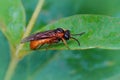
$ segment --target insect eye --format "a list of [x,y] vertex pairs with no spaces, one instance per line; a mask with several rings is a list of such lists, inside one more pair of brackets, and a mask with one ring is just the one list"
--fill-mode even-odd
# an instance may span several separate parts
[[57,28],[56,31],[59,32],[63,32],[65,31],[61,28]]
[[70,36],[70,32],[71,31],[67,30],[65,32],[64,38],[67,40],[69,40]]

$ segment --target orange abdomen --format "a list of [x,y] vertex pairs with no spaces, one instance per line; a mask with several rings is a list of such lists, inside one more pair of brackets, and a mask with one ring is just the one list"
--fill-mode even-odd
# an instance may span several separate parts
[[39,46],[39,42],[37,41],[30,41],[30,47],[33,51],[34,50]]
[[37,49],[40,45],[43,45],[47,43],[48,44],[52,43],[53,39],[49,38],[50,39],[46,39],[38,40],[30,41],[30,48],[33,50]]

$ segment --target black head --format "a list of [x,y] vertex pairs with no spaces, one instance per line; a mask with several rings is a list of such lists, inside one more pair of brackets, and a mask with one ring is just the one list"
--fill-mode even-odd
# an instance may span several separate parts
[[58,28],[57,27],[56,32],[64,33],[64,30],[62,28]]
[[68,30],[66,30],[64,34],[64,38],[65,40],[69,40],[70,36],[70,31]]

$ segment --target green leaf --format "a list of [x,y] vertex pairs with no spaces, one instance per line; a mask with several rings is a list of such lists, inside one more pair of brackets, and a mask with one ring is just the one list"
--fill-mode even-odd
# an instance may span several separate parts
[[[66,17],[73,15],[80,14],[97,14],[102,15],[100,14],[115,16],[119,16],[120,10],[119,8],[120,6],[119,4],[120,2],[119,0],[113,0],[115,1],[111,0],[46,0],[43,8],[41,14],[40,12],[40,16],[39,16],[37,21],[36,22],[35,26],[34,31],[50,23],[51,22],[52,22],[61,18]],[[23,4],[25,8],[27,20],[27,23],[31,17],[36,5],[38,0],[22,0]]]
[[0,79],[3,80],[4,80],[4,78],[6,71],[7,70],[10,59],[10,52],[8,44],[8,42],[1,32],[0,33],[0,39],[1,37],[0,42],[0,46],[1,44],[0,49]]
[[13,0],[15,1],[7,0],[1,0],[0,3],[1,6],[0,11],[0,27],[2,31],[7,38],[11,47],[14,49],[15,49],[20,42],[20,41],[25,29],[25,16],[24,9],[22,5],[20,0]]
[[[37,51],[31,54],[30,54],[22,59],[19,64],[17,64],[15,72],[12,77],[12,80],[63,80],[75,80],[79,79],[84,80],[99,80],[103,79],[112,80],[119,79],[120,69],[119,71],[120,64],[119,59],[120,53],[119,55],[120,50],[107,50],[91,49],[93,50],[72,51],[61,51],[63,52],[57,51]],[[73,49],[84,49],[94,47],[99,47],[97,41],[96,45],[94,42],[96,38],[97,40],[103,38],[108,39],[103,43],[100,41],[99,45],[101,42],[100,48],[103,48],[103,44],[107,49],[119,49],[119,33],[118,35],[119,29],[119,19],[108,17],[103,16],[87,15],[80,15],[82,16],[77,16],[74,18],[68,18],[64,20],[61,20],[57,22],[50,25],[46,26],[47,27],[40,30],[41,31],[45,31],[49,29],[54,29],[58,27],[61,27],[65,29],[70,29],[72,33],[81,32],[84,30],[86,34],[80,37],[75,37],[77,38],[81,41],[81,45],[82,46],[78,47],[76,42],[71,41],[68,41],[68,45],[72,46]],[[19,0],[15,0],[14,2],[10,0],[3,0],[5,1],[0,1],[1,8],[0,9],[0,27],[2,31],[7,38],[10,44],[15,48],[17,48],[16,47],[20,41],[21,37],[24,32],[25,21],[24,10]],[[57,17],[56,16],[60,16],[56,19],[61,18],[61,16],[61,15],[65,11],[64,16],[68,16],[74,14],[72,13],[76,13],[75,11],[80,11],[81,9],[76,9],[76,10],[73,8],[72,11],[67,11],[72,9],[71,5],[73,6],[73,3],[71,3],[66,7],[66,6],[69,2],[69,0],[63,0],[67,2],[65,3],[61,1],[60,6],[58,4],[59,2],[57,1],[54,3],[56,5],[50,8],[51,14],[47,14],[46,18],[42,17],[43,21],[45,20],[45,24],[53,20],[50,15]],[[0,47],[1,54],[0,55],[0,79],[4,80],[4,79],[8,65],[10,56],[8,53],[10,53],[7,42],[6,38],[0,33],[0,38],[1,36],[0,42],[1,46]],[[50,49],[62,49],[64,48],[61,42],[60,44],[53,45]],[[77,2],[78,0],[76,1],[78,5],[77,7],[84,4]],[[14,13],[15,12],[20,13],[16,17]],[[37,21],[40,22],[36,25],[39,26],[41,21]],[[99,34],[94,34],[94,32],[97,33],[97,29]],[[11,24],[10,23],[13,25],[12,27],[7,24]],[[13,6],[12,10],[8,10]],[[110,12],[109,11],[105,9],[106,12]],[[81,29],[77,31],[76,28]],[[112,32],[112,34],[108,35],[110,32]],[[29,4],[28,0],[25,1]],[[81,22],[81,19],[83,23],[78,23],[80,22],[79,21]],[[48,10],[46,10],[42,12],[46,12]],[[105,6],[107,5],[103,2]],[[94,9],[95,8],[96,10],[96,7],[92,8]],[[58,9],[56,6],[58,5]],[[110,6],[110,10],[111,12],[111,8]],[[105,37],[107,34],[107,38]],[[75,48],[73,47],[75,44]],[[52,0],[50,0],[51,3]],[[56,11],[55,15],[54,14]],[[62,12],[59,14],[58,13]],[[72,24],[73,26],[70,25]],[[78,27],[73,27],[76,26]],[[105,35],[104,37],[103,34]],[[112,41],[114,40],[115,42]],[[112,43],[109,42],[111,41]]]
[[[106,16],[94,15],[78,15],[74,16],[62,19],[58,21],[46,26],[39,30],[39,31],[43,31],[50,30],[58,28],[62,28],[66,30],[70,30],[71,32],[71,34],[82,33],[80,32],[85,32],[85,34],[81,36],[73,36],[76,38],[80,41],[81,45],[82,46],[78,46],[78,45],[75,41],[71,39],[68,42],[67,40],[68,44],[68,46],[72,49],[70,50],[82,49],[95,48],[112,49],[120,49],[120,33],[119,35],[120,29],[120,20],[119,18],[115,18]],[[60,49],[64,50],[66,49],[63,43],[57,43],[59,44],[55,44],[55,45],[50,47],[49,49]]]
[[[54,60],[54,56],[55,58],[56,56],[58,52],[59,51],[36,51],[38,52],[33,52],[33,53],[27,56],[23,59],[21,60],[17,66],[14,75],[13,73],[13,77],[12,80],[17,80],[15,79],[20,80],[22,79],[23,80],[35,80],[33,79],[32,79],[35,75],[39,73],[40,69],[41,70],[46,66],[53,60]],[[21,77],[19,76],[24,76],[22,77],[18,79],[18,77]]]
[[[85,1],[81,0],[76,1],[77,3],[75,4],[79,4],[79,6],[76,7],[79,8],[75,11],[78,13],[87,14],[97,14],[102,15],[100,14],[104,15],[103,14],[105,15],[118,16],[119,13],[120,15],[120,12],[119,7],[120,7],[119,3],[120,1],[118,0],[113,0],[115,1],[111,0],[83,0]],[[82,4],[80,5],[79,2],[81,1]]]
[[[120,74],[120,68],[119,70],[120,64],[120,53],[119,55],[120,50],[111,50],[95,49],[91,49],[89,50],[84,50],[78,51],[80,50],[74,51],[38,51],[31,54],[27,56],[22,60],[20,62],[17,66],[17,67],[13,76],[12,80],[31,80],[29,79],[34,80],[101,80],[106,79],[106,80],[112,77],[116,76]],[[20,77],[22,78],[17,78]]]
[[90,49],[91,50],[74,51],[64,51],[59,54],[54,60],[41,70],[40,71],[33,79],[34,80],[44,79],[45,80],[109,80],[112,76],[116,76],[116,77],[116,78],[110,80],[120,80],[117,77],[119,75],[120,73],[120,68],[119,70],[120,64],[119,60],[120,55],[119,52],[120,50],[112,50]]

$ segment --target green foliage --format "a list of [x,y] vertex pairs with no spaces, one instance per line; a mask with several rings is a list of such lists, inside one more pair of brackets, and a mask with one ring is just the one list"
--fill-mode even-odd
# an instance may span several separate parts
[[[74,36],[80,41],[81,45],[82,46],[78,46],[76,42],[72,40],[67,41],[68,45],[72,49],[67,51],[63,43],[54,44],[50,46],[50,50],[44,51],[46,50],[42,51],[41,50],[46,48],[46,45],[44,46],[40,49],[36,51],[30,51],[29,47],[29,43],[25,43],[25,46],[22,46],[22,51],[24,51],[25,52],[21,54],[19,51],[20,56],[24,58],[21,58],[21,60],[18,60],[18,65],[17,63],[14,69],[13,67],[13,72],[14,72],[11,77],[11,80],[119,80],[120,72],[119,68],[120,66],[120,58],[119,60],[120,54],[119,55],[120,49],[120,38],[119,40],[120,34],[119,35],[120,29],[120,20],[119,18],[115,18],[112,16],[119,16],[120,11],[119,8],[120,7],[119,3],[120,1],[116,0],[80,0],[46,0],[43,7],[42,11],[39,16],[34,28],[33,28],[31,33],[34,33],[38,31],[47,31],[45,30],[55,29],[59,27],[70,30],[72,34],[76,33],[85,32],[85,34],[81,36]],[[1,29],[0,36],[0,52],[1,50],[0,57],[0,80],[4,80],[9,69],[12,62],[11,60],[15,60],[18,56],[14,56],[16,51],[17,51],[19,45],[22,37],[25,32],[25,26],[29,21],[31,17],[36,5],[38,1],[36,0],[22,0],[22,4],[19,0],[10,1],[12,0],[1,0],[0,3],[1,7],[0,8],[0,31]],[[26,56],[23,54],[29,54]],[[95,49],[90,49],[90,48],[94,48]],[[25,13],[26,11],[26,15],[25,17]],[[24,9],[23,7],[24,4]],[[68,18],[63,18],[66,17]],[[14,67],[14,62],[13,65]]]
[[0,49],[0,66],[1,64],[0,69],[0,79],[3,79],[4,77],[9,64],[10,58],[10,52],[7,40],[6,39],[0,31],[0,38],[3,38],[1,39],[0,40],[0,46],[1,44]]
[[[119,39],[120,35],[120,33],[119,35],[120,29],[119,31],[120,27],[120,22],[119,24],[120,20],[120,19],[116,18],[108,17],[104,16],[90,15],[75,15],[77,16],[73,16],[68,18],[62,19],[52,24],[48,25],[41,29],[40,29],[41,31],[46,30],[55,29],[59,27],[61,27],[61,28],[70,30],[72,34],[84,32],[86,33],[80,37],[79,35],[77,39],[81,42],[81,46],[78,46],[74,40],[70,40],[69,39],[68,44],[71,49],[71,50],[82,49],[95,48],[112,49],[120,49],[120,42],[119,44],[120,38]],[[53,49],[63,49],[64,51],[65,47],[64,47],[59,44],[56,46],[58,47],[54,46]],[[76,37],[78,36],[73,36]]]
[[20,41],[25,29],[25,16],[24,9],[20,1],[18,0],[14,1],[6,0],[1,0],[0,3],[1,6],[0,11],[0,27],[2,31],[8,40],[10,45],[12,48],[12,49],[16,49],[17,46]]
[[[38,80],[38,78],[48,80],[66,80],[105,80],[103,79],[108,80],[112,77],[110,76],[114,76],[120,73],[119,66],[120,68],[119,57],[119,50],[116,51],[112,50],[107,50],[93,49],[89,49],[91,50],[86,50],[78,51],[80,50],[74,51],[63,51],[56,57],[54,61],[53,61],[49,64],[44,69],[39,72],[39,74],[35,76],[36,78],[34,79]],[[115,80],[119,80],[119,79],[117,76]],[[113,53],[114,51],[114,55]],[[112,80],[114,80],[113,78]]]

